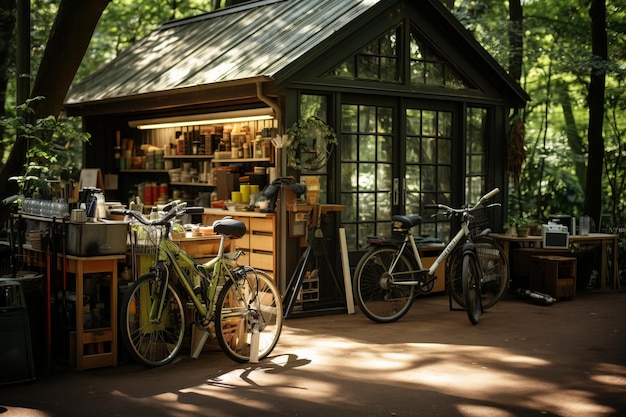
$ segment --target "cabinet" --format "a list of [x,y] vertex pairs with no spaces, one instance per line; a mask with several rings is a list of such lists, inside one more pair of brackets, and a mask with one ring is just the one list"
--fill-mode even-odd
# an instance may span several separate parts
[[203,215],[203,225],[212,225],[214,221],[219,220],[227,216],[232,216],[234,219],[242,221],[246,226],[247,233],[241,238],[230,242],[232,250],[242,250],[245,254],[239,258],[239,264],[248,265],[264,271],[273,276],[276,269],[276,256],[277,250],[276,243],[276,216],[273,214],[250,212],[234,212],[212,209],[206,209]]
[[556,299],[567,298],[574,298],[576,288],[577,258],[558,256],[532,256],[530,264],[530,289],[551,295]]

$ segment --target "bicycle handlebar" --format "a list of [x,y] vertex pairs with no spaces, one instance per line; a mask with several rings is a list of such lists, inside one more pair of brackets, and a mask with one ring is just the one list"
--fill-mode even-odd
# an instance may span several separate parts
[[185,202],[180,202],[178,199],[169,203],[163,207],[163,212],[165,213],[161,218],[150,220],[146,219],[141,212],[128,209],[115,209],[111,210],[111,214],[123,215],[127,215],[132,217],[144,225],[149,226],[155,226],[166,225],[174,218],[183,214],[199,214],[204,213],[204,207],[187,207]]
[[[482,196],[474,206],[470,205],[464,208],[458,209],[453,208],[449,206],[442,204],[426,204],[423,208],[428,209],[444,210],[451,214],[455,214],[472,211],[482,207],[484,202],[485,202],[495,195],[500,192],[500,189],[497,187],[492,190],[486,194]],[[498,203],[494,203],[486,207],[491,207],[501,205]]]

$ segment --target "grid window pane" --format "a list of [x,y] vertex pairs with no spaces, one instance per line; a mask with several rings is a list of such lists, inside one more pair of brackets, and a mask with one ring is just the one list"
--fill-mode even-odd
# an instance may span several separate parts
[[486,190],[486,162],[487,158],[485,145],[486,141],[487,123],[488,112],[485,108],[468,107],[466,116],[465,159],[465,202],[475,202]]
[[[357,241],[356,247],[363,245],[368,235],[374,235],[379,230],[387,230],[392,211],[391,191],[393,183],[394,149],[393,143],[394,131],[393,108],[367,105],[342,105],[342,137],[350,138],[348,143],[357,149],[339,153],[342,159],[341,200],[354,204],[351,209],[341,214],[342,225],[357,225],[350,228],[346,227],[347,239]],[[344,159],[353,157],[355,152],[359,159],[353,160]],[[348,229],[357,234],[349,236]],[[351,179],[344,178],[354,173]],[[348,193],[356,197],[348,198]]]
[[[405,212],[410,213],[422,213],[424,204],[443,203],[450,198],[445,194],[450,192],[452,185],[452,113],[443,111],[414,109],[405,109],[407,137],[406,146],[407,161],[405,171],[406,179]],[[439,229],[435,226],[431,227],[425,226],[420,230],[429,232],[434,236],[441,237],[433,234]],[[433,220],[425,217],[425,223],[449,222],[445,219]],[[417,145],[419,148],[419,158],[414,157]]]

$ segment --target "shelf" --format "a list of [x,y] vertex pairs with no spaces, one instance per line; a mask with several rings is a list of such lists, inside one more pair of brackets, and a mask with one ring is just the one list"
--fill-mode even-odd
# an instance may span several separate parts
[[169,173],[169,169],[122,169],[118,172],[123,173]]
[[198,182],[170,182],[171,187],[172,186],[190,186],[209,187],[215,187],[215,184],[210,183]]
[[270,162],[270,158],[216,158],[218,159],[213,159],[213,163],[228,163],[239,162],[243,163],[260,162]]
[[204,154],[202,155],[165,155],[164,154],[163,159],[213,159],[215,155],[211,154]]

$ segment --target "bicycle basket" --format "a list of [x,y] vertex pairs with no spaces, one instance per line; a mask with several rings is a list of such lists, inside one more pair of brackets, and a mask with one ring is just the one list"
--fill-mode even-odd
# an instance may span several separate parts
[[490,228],[490,222],[485,208],[481,207],[471,212],[472,217],[470,221],[469,228],[472,236],[476,236],[480,234],[484,230]]
[[144,254],[156,254],[164,232],[164,226],[147,226],[140,224],[133,224],[130,229],[130,243],[135,254],[139,255]]

